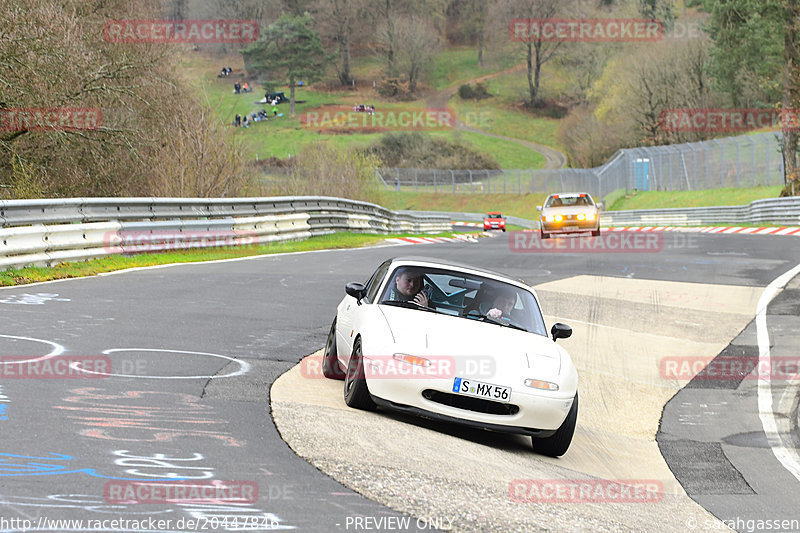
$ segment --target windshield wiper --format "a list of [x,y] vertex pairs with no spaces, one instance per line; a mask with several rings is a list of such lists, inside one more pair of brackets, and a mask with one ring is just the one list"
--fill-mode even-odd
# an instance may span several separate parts
[[439,312],[434,309],[418,305],[415,303],[409,301],[407,302],[403,301],[391,300],[384,300],[379,303],[385,305],[390,305],[412,309],[422,310],[437,313]]
[[494,318],[489,316],[477,313],[470,313],[467,318],[473,317],[483,322],[488,322],[494,324],[512,328],[527,332],[529,331],[522,327],[498,318]]

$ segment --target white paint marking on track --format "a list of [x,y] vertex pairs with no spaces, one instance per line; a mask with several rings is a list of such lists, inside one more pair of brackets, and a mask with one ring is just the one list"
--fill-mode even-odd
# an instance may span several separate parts
[[[772,405],[773,401],[770,371],[759,371],[758,382],[758,400],[759,416],[770,447],[778,460],[794,477],[800,481],[800,457],[794,449],[784,446],[777,428],[777,421]],[[767,286],[759,299],[756,318],[757,334],[759,353],[759,362],[758,369],[771,369],[771,359],[766,315],[768,304],[781,289],[793,278],[800,273],[800,264],[774,280]]]
[[161,352],[196,355],[201,355],[225,359],[236,363],[241,366],[239,370],[231,373],[220,375],[184,376],[152,376],[109,373],[91,371],[81,368],[79,360],[70,364],[70,368],[89,374],[102,375],[116,377],[136,378],[147,379],[171,379],[175,380],[196,379],[216,379],[233,377],[245,374],[250,370],[251,366],[249,363],[231,357],[218,354],[190,351],[162,349],[133,348],[103,350],[102,354],[106,355],[117,352],[128,352],[132,351],[143,352]]
[[6,338],[36,342],[47,344],[53,347],[53,350],[48,354],[36,358],[18,361],[0,361],[0,365],[11,364],[21,364],[48,359],[62,354],[66,350],[62,345],[46,340],[20,336],[4,335],[0,334],[0,338]]

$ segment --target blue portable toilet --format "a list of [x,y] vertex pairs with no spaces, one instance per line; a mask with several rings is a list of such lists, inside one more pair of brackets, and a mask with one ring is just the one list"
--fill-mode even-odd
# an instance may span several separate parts
[[641,191],[645,191],[649,190],[648,185],[649,159],[645,158],[638,158],[633,161],[634,178],[635,188]]

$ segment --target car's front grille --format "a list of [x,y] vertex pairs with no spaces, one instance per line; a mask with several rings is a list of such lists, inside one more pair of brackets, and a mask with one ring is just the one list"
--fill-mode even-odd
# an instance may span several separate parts
[[486,414],[499,415],[513,415],[519,413],[519,407],[515,405],[477,398],[436,391],[431,389],[427,389],[422,392],[422,396],[431,401],[452,407]]

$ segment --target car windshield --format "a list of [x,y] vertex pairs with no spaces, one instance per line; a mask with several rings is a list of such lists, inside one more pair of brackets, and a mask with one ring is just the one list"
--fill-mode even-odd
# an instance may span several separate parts
[[[468,320],[473,320],[526,331],[547,336],[543,318],[539,307],[532,293],[514,285],[476,275],[444,269],[402,266],[396,269],[390,274],[379,303],[444,314]],[[418,305],[420,300],[427,300],[428,306]],[[420,292],[424,293],[424,299],[417,296]]]
[[579,196],[553,196],[549,197],[544,207],[580,206],[592,206],[592,201],[587,195]]
[[499,213],[488,213],[487,216],[487,218],[502,218],[502,215]]

